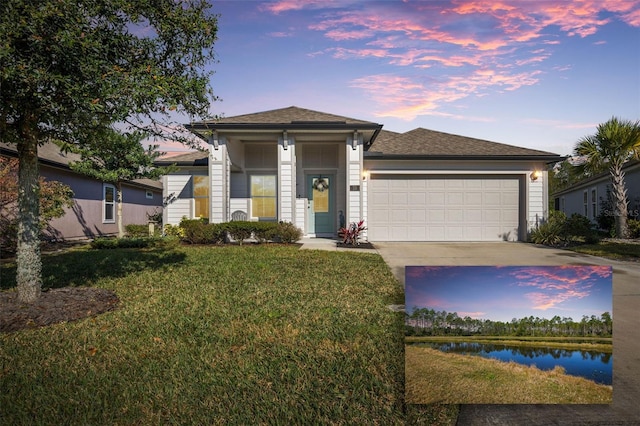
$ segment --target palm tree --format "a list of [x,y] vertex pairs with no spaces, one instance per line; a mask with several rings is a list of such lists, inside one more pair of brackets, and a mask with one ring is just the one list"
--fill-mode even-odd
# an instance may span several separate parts
[[596,134],[581,138],[573,151],[579,156],[585,157],[584,167],[593,173],[607,169],[609,171],[614,199],[614,211],[616,231],[616,235],[621,238],[628,238],[627,212],[627,191],[625,187],[623,165],[632,157],[640,158],[640,121],[621,120],[613,116],[608,122],[598,125]]

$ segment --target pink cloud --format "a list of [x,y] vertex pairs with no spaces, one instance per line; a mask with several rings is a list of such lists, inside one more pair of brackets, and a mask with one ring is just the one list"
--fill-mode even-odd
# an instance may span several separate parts
[[[325,13],[317,15],[309,28],[321,32],[326,39],[337,44],[326,49],[337,59],[346,60],[373,58],[397,67],[405,74],[392,77],[375,75],[363,76],[352,81],[352,86],[363,90],[379,103],[376,115],[411,120],[419,115],[449,115],[441,111],[443,106],[469,96],[484,96],[492,92],[511,91],[536,84],[546,71],[542,66],[553,54],[552,47],[562,43],[562,36],[583,38],[595,34],[614,18],[633,26],[640,26],[640,2],[613,0],[541,0],[524,2],[520,0],[452,0],[448,2],[373,2],[309,0],[280,0],[265,5],[263,9],[277,15],[289,11],[322,9]],[[424,69],[434,70],[435,80],[424,81]],[[603,18],[603,12],[608,12],[612,17]],[[546,49],[535,49],[536,44]]]

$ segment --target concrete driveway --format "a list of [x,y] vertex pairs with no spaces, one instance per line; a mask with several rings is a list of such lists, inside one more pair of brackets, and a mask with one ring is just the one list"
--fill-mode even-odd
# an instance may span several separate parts
[[462,405],[457,425],[640,425],[640,263],[614,261],[567,251],[521,243],[498,242],[494,243],[374,243],[380,254],[400,281],[404,284],[404,267],[424,265],[457,265],[462,266],[485,265],[611,265],[613,269],[614,360],[613,365],[613,403],[609,405]]

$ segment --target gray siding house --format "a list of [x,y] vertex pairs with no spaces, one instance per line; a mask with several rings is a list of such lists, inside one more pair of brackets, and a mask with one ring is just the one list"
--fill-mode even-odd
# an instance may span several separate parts
[[[116,191],[114,186],[74,172],[69,167],[69,163],[78,160],[79,156],[72,153],[62,153],[54,143],[47,143],[39,148],[39,165],[40,175],[48,180],[54,180],[69,185],[74,192],[74,205],[63,217],[52,220],[44,233],[46,238],[53,240],[74,240],[92,238],[99,236],[117,235],[115,195]],[[162,182],[143,179],[129,182],[123,186],[123,225],[132,224],[147,224],[148,216],[162,211]],[[15,145],[0,144],[0,155],[7,157],[17,157]]]
[[334,237],[340,225],[364,219],[369,241],[483,241],[524,240],[529,230],[548,216],[547,164],[562,159],[556,154],[419,128],[402,134],[383,130],[381,124],[291,106],[287,108],[193,123],[186,127],[207,142],[207,150],[169,158],[159,164],[177,163],[180,170],[163,178],[164,198],[170,201],[164,211],[164,223],[177,224],[183,218],[207,217],[212,222],[223,222],[238,218],[259,221],[284,221],[294,223],[308,237]]
[[[602,202],[607,200],[608,193],[611,189],[609,173],[606,172],[580,182],[553,194],[555,209],[564,212],[568,217],[575,213],[585,216],[595,223],[599,215],[613,214],[613,212],[603,210],[602,206]],[[640,218],[640,162],[633,160],[626,164],[623,169],[625,173],[625,182],[627,190],[628,204],[629,215]]]

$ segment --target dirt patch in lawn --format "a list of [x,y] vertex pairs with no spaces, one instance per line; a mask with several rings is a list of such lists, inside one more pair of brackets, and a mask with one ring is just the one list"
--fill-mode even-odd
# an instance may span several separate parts
[[0,292],[0,332],[11,332],[29,328],[42,327],[57,323],[73,321],[93,316],[117,309],[119,300],[115,293],[109,290],[85,287],[70,287],[68,288],[51,289],[42,292],[40,298],[32,304],[18,303],[16,291]]

